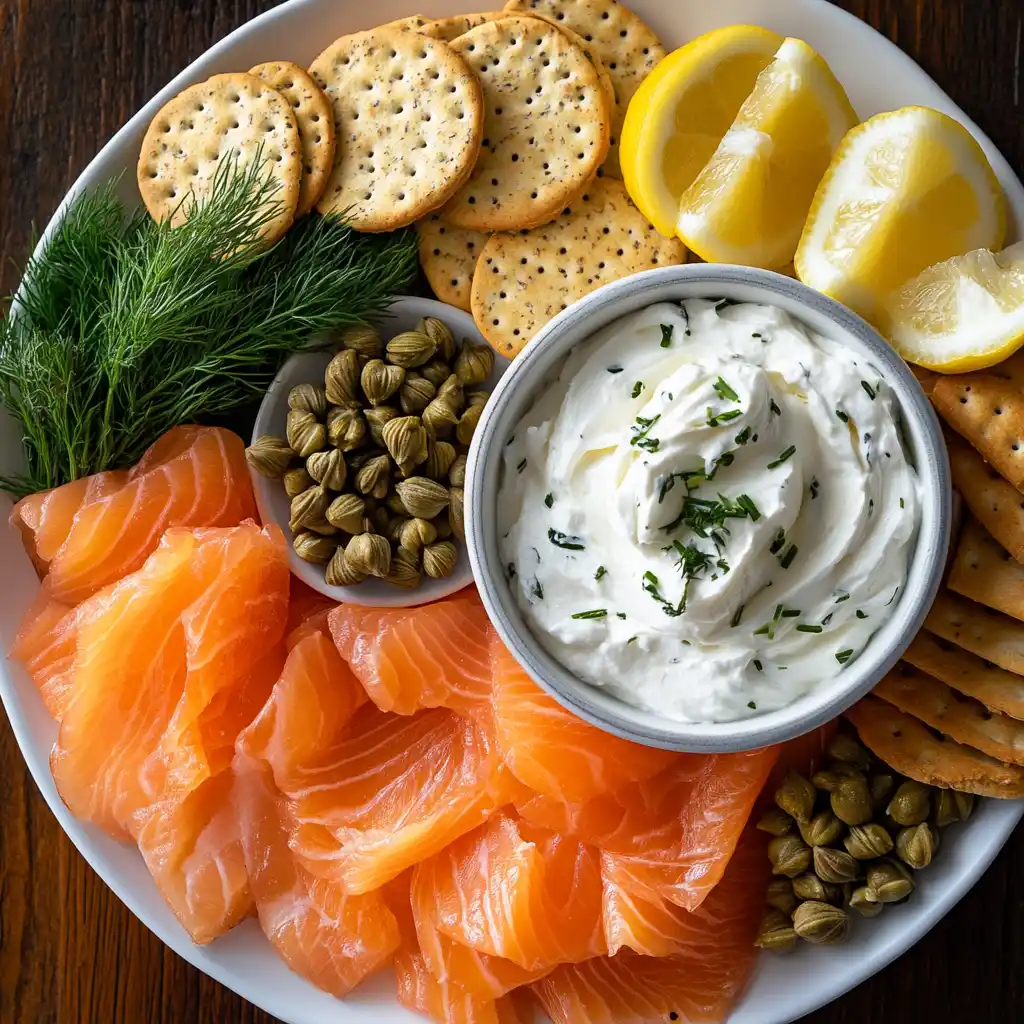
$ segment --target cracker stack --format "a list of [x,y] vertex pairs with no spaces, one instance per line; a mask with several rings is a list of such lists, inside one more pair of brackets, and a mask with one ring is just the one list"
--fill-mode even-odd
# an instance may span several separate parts
[[1024,353],[992,368],[972,374],[933,377],[929,382],[932,401],[950,428],[947,440],[954,486],[971,514],[956,543],[946,588],[938,597],[921,632],[904,654],[904,660],[849,714],[865,743],[894,768],[921,782],[989,796],[1024,797]]

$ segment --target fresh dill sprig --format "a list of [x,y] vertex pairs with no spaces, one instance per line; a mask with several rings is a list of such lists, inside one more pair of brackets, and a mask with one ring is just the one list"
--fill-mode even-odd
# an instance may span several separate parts
[[27,468],[21,476],[0,478],[0,487],[17,497],[107,469],[132,465],[159,436],[177,424],[217,419],[260,396],[287,355],[327,343],[331,332],[375,318],[415,275],[416,240],[410,232],[381,235],[357,235],[340,216],[308,216],[269,250],[262,241],[262,230],[279,211],[275,185],[256,159],[247,169],[230,160],[222,163],[206,200],[184,197],[179,226],[154,222],[143,212],[128,213],[117,197],[117,182],[74,198],[45,247],[28,261],[21,291],[0,325],[0,401],[20,424]]

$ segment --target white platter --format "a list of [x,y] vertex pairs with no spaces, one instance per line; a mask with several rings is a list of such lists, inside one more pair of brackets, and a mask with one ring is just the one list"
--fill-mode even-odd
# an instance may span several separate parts
[[[194,947],[161,899],[137,853],[72,818],[58,797],[48,767],[48,755],[57,730],[23,671],[0,660],[0,693],[27,763],[45,799],[78,849],[119,898],[163,941],[192,964],[288,1024],[409,1024],[420,1019],[397,1006],[388,979],[376,978],[341,1003],[290,973],[273,953],[252,920],[207,948]],[[935,865],[928,871],[912,901],[856,928],[852,942],[832,949],[806,948],[787,960],[762,958],[754,982],[733,1017],[733,1024],[782,1024],[818,1008],[868,978],[917,941],[969,890],[995,857],[1024,811],[1022,804],[987,801],[967,826],[954,826]],[[1024,235],[1024,188],[988,139],[918,66],[870,27],[823,0],[632,0],[631,4],[672,48],[711,28],[736,23],[753,23],[805,39],[827,58],[862,117],[909,104],[934,106],[961,120],[981,141],[1010,199],[1014,236]],[[264,60],[286,58],[305,65],[338,35],[419,11],[438,17],[480,6],[466,0],[379,0],[370,6],[353,0],[291,0],[249,23],[213,47],[154,98],[109,142],[76,183],[75,189],[94,185],[125,171],[126,197],[134,193],[133,170],[144,130],[156,110],[183,87],[218,72],[244,69]],[[0,530],[0,649],[8,650],[22,614],[37,591],[36,579],[14,530]],[[0,471],[19,466],[18,434],[10,420],[0,420]],[[6,519],[7,499],[0,499],[0,512]]]

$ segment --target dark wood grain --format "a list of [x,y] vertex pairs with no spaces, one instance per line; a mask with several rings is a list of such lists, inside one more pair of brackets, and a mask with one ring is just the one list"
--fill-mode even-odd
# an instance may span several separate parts
[[[95,151],[146,99],[215,40],[274,3],[269,0],[0,0],[0,247],[3,291],[11,289],[16,277],[10,261],[23,259],[33,222],[42,225]],[[0,1024],[269,1024],[272,1020],[184,963],[147,932],[102,884],[64,836],[34,787],[5,719],[0,718]],[[1024,834],[1014,838],[973,892],[910,953],[836,1004],[807,1018],[809,1024],[886,1024],[893,1021],[962,1020],[984,1024],[1020,1019],[1024,994]],[[1020,76],[1023,0],[842,0],[841,5],[876,26],[913,56],[992,137],[1019,173],[1024,172],[1024,79]]]

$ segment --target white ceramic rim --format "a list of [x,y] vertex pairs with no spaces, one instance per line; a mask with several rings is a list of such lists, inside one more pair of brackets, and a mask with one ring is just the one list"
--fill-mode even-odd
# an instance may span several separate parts
[[[307,562],[298,557],[290,543],[288,551],[291,572],[314,590],[335,601],[368,607],[414,607],[442,599],[470,585],[473,577],[465,543],[453,537],[458,549],[458,559],[451,577],[432,579],[424,575],[421,584],[413,589],[404,589],[371,577],[356,587],[329,586],[324,579],[324,567]],[[264,434],[283,436],[288,393],[292,385],[301,381],[311,382],[332,353],[323,351],[299,352],[286,361],[270,386],[260,406],[252,433],[252,441]],[[391,321],[395,330],[410,329],[422,317],[435,316],[451,327],[458,343],[465,337],[478,345],[488,345],[470,314],[446,303],[424,297],[399,295],[382,314],[376,326],[386,332]],[[261,520],[265,523],[276,522],[290,542],[289,505],[280,481],[262,476],[249,466],[249,471]],[[493,390],[511,363],[496,353],[492,372],[480,389]]]
[[[20,669],[0,663],[0,695],[18,743],[44,800],[82,856],[125,905],[150,930],[188,963],[287,1024],[327,1024],[334,1021],[414,1022],[421,1019],[395,1005],[393,987],[372,978],[341,1003],[288,972],[262,940],[254,951],[258,928],[251,920],[209,947],[195,946],[157,895],[140,859],[90,825],[77,821],[61,802],[49,773],[48,744],[38,744],[34,735],[44,711]],[[876,919],[873,936],[846,946],[804,949],[799,960],[760,958],[755,977],[730,1018],[730,1024],[784,1024],[824,1006],[875,974],[919,940],[968,892],[992,862],[1024,814],[1024,801],[995,801],[983,807],[971,824],[970,856],[957,836],[944,845],[942,861],[928,872],[925,905],[915,898],[902,918]],[[848,40],[852,62],[869,49],[890,71],[907,75],[902,102],[937,106],[958,119],[979,140],[1007,193],[1017,236],[1024,221],[1024,189],[1009,163],[983,131],[908,55],[862,20],[823,0],[721,0],[687,13],[688,37],[728,23],[760,23],[782,33],[798,34],[843,65],[844,49],[829,50],[830,39]],[[274,54],[256,51],[251,62],[230,56],[246,48],[246,38],[265,31],[286,40],[296,24],[322,19],[326,0],[289,0],[240,26],[199,56],[131,117],[80,174],[45,229],[39,244],[43,247],[75,193],[134,165],[134,156],[125,161],[121,151],[139,145],[148,122],[161,106],[185,87],[218,72],[244,66]],[[892,107],[885,75],[859,86],[865,97],[861,115]],[[30,594],[35,578],[26,558],[16,566],[5,566],[5,582]],[[436,0],[438,17],[466,8],[460,0]],[[663,31],[663,19],[655,11],[641,11],[656,31]],[[0,446],[8,460],[16,450],[0,437]],[[366,28],[375,19],[367,11]]]
[[[474,575],[490,619],[515,657],[534,680],[565,707],[599,727],[645,745],[696,752],[723,752],[749,749],[786,741],[833,719],[871,689],[896,662],[921,626],[941,582],[949,541],[952,496],[948,459],[938,418],[907,365],[869,324],[846,308],[797,281],[771,272],[723,265],[695,264],[656,269],[605,285],[560,313],[525,347],[494,392],[478,426],[468,464],[466,535]],[[579,680],[541,646],[528,627],[506,578],[498,549],[497,503],[503,462],[501,454],[514,428],[569,351],[618,318],[656,303],[696,297],[757,301],[777,305],[825,336],[867,354],[896,395],[905,442],[921,482],[922,517],[906,581],[888,617],[863,650],[834,679],[783,708],[734,722],[693,724],[677,722],[631,706],[606,691]]]

